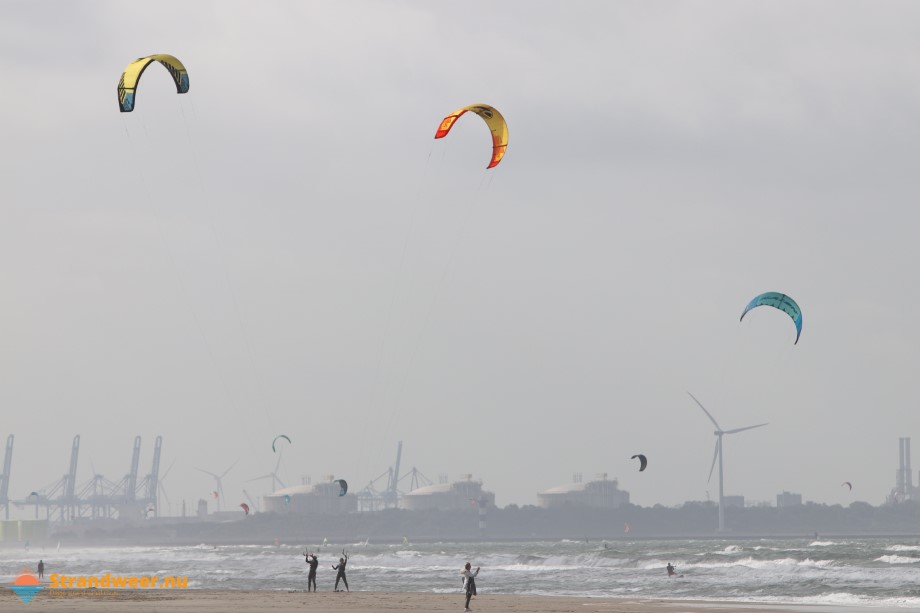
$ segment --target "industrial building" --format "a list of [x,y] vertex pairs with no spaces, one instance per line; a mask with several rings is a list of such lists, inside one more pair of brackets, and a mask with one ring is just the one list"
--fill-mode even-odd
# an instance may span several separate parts
[[802,506],[802,495],[797,493],[792,493],[784,490],[781,494],[777,494],[776,499],[776,504],[777,508],[781,508]]
[[402,508],[415,511],[428,510],[458,510],[494,507],[495,503],[495,493],[482,490],[482,481],[472,481],[472,475],[466,474],[463,480],[452,483],[435,484],[417,488],[404,495],[400,502]]
[[917,499],[920,494],[920,482],[917,487],[913,483],[910,453],[910,437],[903,437],[899,439],[899,466],[896,472],[896,483],[888,497],[888,503],[897,503],[909,500]]
[[545,508],[557,508],[569,505],[611,509],[618,508],[629,503],[629,493],[618,488],[618,479],[609,480],[606,473],[599,474],[595,480],[584,483],[580,473],[576,473],[573,477],[573,482],[551,488],[537,494],[538,506]]
[[358,498],[352,494],[340,495],[341,487],[329,477],[327,481],[322,483],[297,485],[283,488],[263,497],[264,511],[268,512],[294,514],[336,514],[354,512],[358,510]]

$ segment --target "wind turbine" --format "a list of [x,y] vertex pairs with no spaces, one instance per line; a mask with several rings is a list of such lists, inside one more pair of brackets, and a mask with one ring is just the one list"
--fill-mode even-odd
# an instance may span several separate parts
[[282,457],[282,452],[279,451],[276,465],[273,471],[267,474],[252,479],[246,480],[249,482],[270,478],[272,479],[272,492],[276,491],[279,489],[276,484],[280,484],[281,488],[287,487],[285,485],[277,474]]
[[723,476],[723,456],[722,439],[723,435],[736,433],[764,426],[769,424],[765,423],[729,430],[723,430],[713,417],[697,399],[692,394],[688,392],[688,394],[704,412],[709,419],[716,427],[714,434],[717,438],[715,448],[713,460],[707,483],[711,480],[717,459],[719,464],[719,494],[718,517],[718,528],[719,532],[725,532],[724,517],[724,499]]
[[221,499],[225,496],[222,487],[222,478],[238,463],[239,459],[220,475],[195,467],[198,470],[213,477],[216,483],[218,496],[217,503],[217,512],[220,513],[220,505]]

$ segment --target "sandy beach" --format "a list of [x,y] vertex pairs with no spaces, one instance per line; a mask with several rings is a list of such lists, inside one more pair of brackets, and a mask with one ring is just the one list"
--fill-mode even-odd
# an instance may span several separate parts
[[[256,611],[271,613],[335,612],[342,613],[355,613],[371,611],[408,611],[429,612],[463,610],[462,594],[403,593],[385,592],[317,593],[266,591],[196,590],[122,590],[114,591],[92,590],[41,590],[29,604],[23,603],[10,589],[0,589],[0,610],[7,611],[105,612],[128,611],[132,613],[146,613],[164,611],[180,613],[246,613]],[[614,613],[829,613],[842,610],[840,606],[796,606],[721,602],[625,599],[504,595],[479,595],[471,604],[472,610],[481,612]],[[850,613],[893,611],[885,608],[842,607]]]

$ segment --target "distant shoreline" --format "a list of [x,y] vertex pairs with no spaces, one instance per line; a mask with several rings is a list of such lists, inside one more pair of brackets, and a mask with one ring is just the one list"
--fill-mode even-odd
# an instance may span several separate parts
[[[109,547],[181,547],[205,545],[212,546],[248,546],[259,545],[266,546],[274,544],[271,540],[247,538],[201,539],[194,538],[176,539],[110,539],[70,537],[59,537],[52,535],[48,540],[30,543],[29,551],[55,550],[59,541],[66,547],[104,548]],[[815,540],[815,534],[740,534],[727,532],[720,534],[701,535],[697,534],[681,535],[587,536],[588,543],[648,542],[699,540],[706,541],[785,540]],[[502,537],[498,536],[482,538],[468,537],[419,537],[411,539],[408,544],[461,543],[467,544],[484,543],[539,543],[569,541],[583,543],[587,538],[568,535],[551,536],[542,537]],[[850,539],[920,539],[920,532],[908,533],[836,533],[818,534],[817,540]],[[330,538],[328,548],[333,550],[337,546],[360,547],[368,535],[358,534],[351,538]],[[280,538],[279,546],[323,541],[321,537],[300,537],[290,535]],[[369,543],[377,545],[403,545],[403,538],[369,537]],[[0,549],[6,550],[25,549],[25,542],[0,542]]]

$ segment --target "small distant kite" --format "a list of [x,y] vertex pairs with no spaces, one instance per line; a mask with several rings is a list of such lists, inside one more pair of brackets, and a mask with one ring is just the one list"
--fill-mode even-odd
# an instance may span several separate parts
[[631,457],[631,459],[639,459],[640,465],[639,471],[641,472],[645,470],[647,466],[647,459],[645,455],[641,454],[636,454]]
[[140,78],[148,66],[154,62],[158,62],[166,68],[175,82],[178,94],[186,94],[189,90],[189,76],[182,62],[173,56],[166,54],[158,54],[138,59],[130,63],[125,69],[119,81],[117,90],[120,112],[130,112],[134,110],[136,93]]
[[790,297],[784,294],[776,292],[767,292],[754,297],[745,308],[739,321],[751,310],[760,306],[770,306],[786,313],[793,321],[797,331],[796,339],[794,344],[797,344],[802,331],[802,311],[796,302]]
[[289,495],[284,495],[283,500],[284,505],[286,506],[290,504],[291,500],[291,496]]
[[849,488],[848,491],[852,491],[852,483],[848,481],[841,483],[841,488],[842,486],[846,486]]
[[212,498],[217,499],[219,499],[219,495],[217,491],[212,491],[210,494]]
[[344,479],[340,479],[333,482],[339,484],[340,489],[339,496],[345,496],[348,490],[348,484]]
[[244,513],[248,516],[250,513],[250,508],[248,504],[246,503],[242,503],[238,506],[243,509]]
[[283,439],[287,441],[289,445],[291,442],[290,438],[286,435],[282,434],[275,437],[272,442],[272,448],[273,452],[277,452],[276,447],[276,443],[279,439]]
[[629,533],[631,528],[630,529],[630,525],[627,521],[625,524],[624,522],[624,533]]
[[464,114],[469,111],[473,112],[481,117],[486,123],[490,130],[493,141],[493,152],[487,170],[497,166],[505,154],[508,142],[508,129],[507,124],[499,111],[491,106],[483,104],[476,104],[459,108],[443,119],[435,135],[435,139],[446,137],[456,121]]

